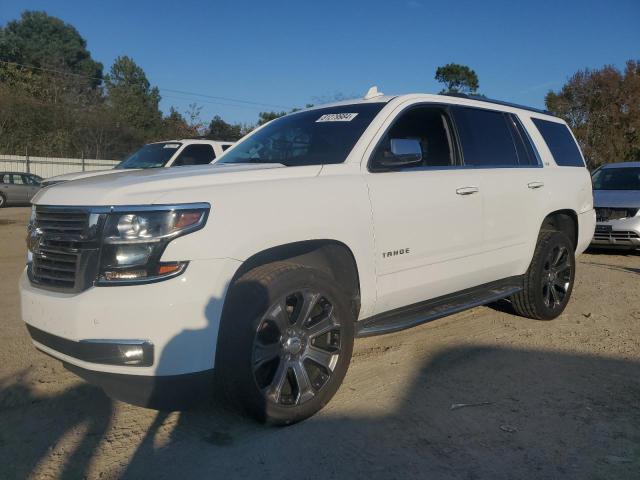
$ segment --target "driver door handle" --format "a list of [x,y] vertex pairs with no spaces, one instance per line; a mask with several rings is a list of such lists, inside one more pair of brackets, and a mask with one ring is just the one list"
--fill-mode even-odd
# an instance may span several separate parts
[[459,195],[469,195],[474,194],[479,192],[479,188],[477,187],[469,186],[471,187],[463,187],[456,189],[456,193]]
[[544,183],[540,181],[535,181],[537,182],[531,182],[527,184],[528,188],[531,189],[535,189],[542,188],[544,185]]

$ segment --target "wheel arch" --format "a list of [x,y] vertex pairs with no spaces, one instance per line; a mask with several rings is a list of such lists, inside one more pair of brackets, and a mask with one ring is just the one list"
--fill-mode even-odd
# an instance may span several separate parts
[[551,212],[544,218],[539,232],[548,231],[559,231],[565,233],[571,241],[573,245],[574,251],[577,249],[579,229],[577,213],[573,210],[569,209],[564,209]]
[[259,266],[278,261],[302,265],[321,270],[335,279],[341,291],[347,292],[355,318],[357,318],[360,310],[360,278],[356,259],[351,249],[342,242],[330,239],[316,239],[289,243],[268,248],[252,255],[244,261],[233,276],[232,283],[243,274]]

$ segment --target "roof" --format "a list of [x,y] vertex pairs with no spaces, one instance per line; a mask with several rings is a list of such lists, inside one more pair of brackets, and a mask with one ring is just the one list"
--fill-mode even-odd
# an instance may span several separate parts
[[605,164],[601,166],[601,169],[624,168],[635,167],[640,167],[640,161],[635,161],[637,162],[621,162]]
[[452,99],[458,99],[462,100],[461,104],[472,106],[474,104],[466,102],[478,102],[478,106],[490,104],[520,110],[532,112],[550,117],[557,118],[554,114],[546,110],[536,108],[517,104],[504,101],[491,99],[479,96],[462,94],[439,94],[417,93],[411,93],[396,96],[383,94],[370,98],[357,98],[336,102],[326,104],[316,105],[307,109],[299,110],[298,112],[313,110],[323,108],[366,103],[388,103],[395,99],[401,100],[411,98],[418,99],[423,96],[425,100],[435,102],[444,100],[444,103],[458,103]]
[[526,110],[547,115],[554,115],[547,110],[526,106],[509,102],[487,98],[487,97],[475,95],[469,95],[461,93],[448,93],[443,96],[447,96],[470,99],[478,101],[490,103],[499,105],[511,107],[523,110]]

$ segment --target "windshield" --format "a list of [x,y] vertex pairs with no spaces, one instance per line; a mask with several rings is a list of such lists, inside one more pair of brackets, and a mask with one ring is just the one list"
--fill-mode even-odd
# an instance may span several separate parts
[[622,168],[604,168],[597,171],[592,178],[594,190],[640,190],[640,167],[624,167]]
[[288,166],[299,166],[342,163],[366,128],[379,111],[384,107],[385,103],[372,103],[370,104],[355,104],[330,107],[291,114],[273,121],[251,136],[238,144],[223,157],[219,163],[224,164],[251,163],[278,163]]
[[180,147],[182,143],[174,142],[169,142],[165,143],[157,143],[145,145],[120,163],[114,168],[118,169],[141,169],[163,167],[177,151]]

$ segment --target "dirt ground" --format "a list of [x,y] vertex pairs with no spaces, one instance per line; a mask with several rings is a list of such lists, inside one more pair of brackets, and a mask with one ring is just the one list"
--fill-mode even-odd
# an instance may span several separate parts
[[[281,478],[465,478],[506,478],[640,479],[640,253],[585,253],[579,260],[573,297],[566,312],[553,322],[538,322],[510,315],[508,304],[479,308],[396,334],[357,341],[352,366],[338,394],[321,413],[306,421],[287,428],[266,428],[241,417],[216,404],[187,413],[165,413],[131,406],[111,399],[65,370],[59,362],[35,350],[20,319],[17,281],[24,264],[26,208],[0,209],[0,479],[27,478]],[[451,408],[462,403],[475,406]]]

